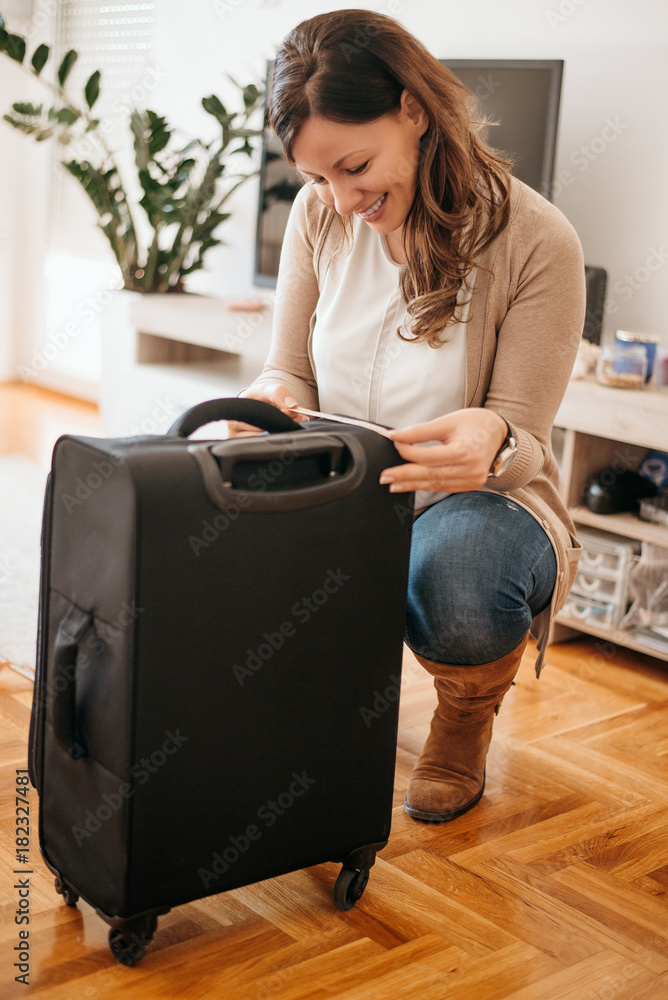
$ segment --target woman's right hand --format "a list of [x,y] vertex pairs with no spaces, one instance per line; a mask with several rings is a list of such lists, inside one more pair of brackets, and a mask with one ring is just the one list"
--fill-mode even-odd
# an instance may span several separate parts
[[[277,382],[263,383],[261,388],[253,390],[244,390],[239,394],[239,398],[251,398],[267,403],[276,407],[300,423],[309,419],[305,416],[295,413],[292,408],[299,405],[285,386]],[[245,422],[228,420],[228,437],[237,437],[262,433],[261,429],[253,427]]]

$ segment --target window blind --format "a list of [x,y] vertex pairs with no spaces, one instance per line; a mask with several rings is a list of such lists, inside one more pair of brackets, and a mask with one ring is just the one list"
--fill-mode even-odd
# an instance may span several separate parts
[[[92,138],[84,133],[68,147],[52,149],[54,160],[51,181],[49,244],[46,263],[46,323],[49,333],[73,330],[62,349],[48,367],[51,378],[74,377],[79,383],[93,386],[101,379],[100,324],[112,288],[117,287],[120,273],[106,239],[97,227],[97,216],[84,191],[55,159],[94,160]],[[95,70],[101,71],[100,96],[91,113],[102,122],[105,144],[112,149],[131,196],[135,194],[136,178],[129,118],[132,108],[153,106],[153,92],[163,77],[151,64],[155,2],[110,3],[106,0],[59,0],[56,9],[53,64],[58,65],[69,48],[78,51],[78,57],[65,86],[76,104],[85,108],[84,85]]]
[[[132,140],[128,125],[131,108],[151,106],[151,94],[161,78],[151,67],[155,2],[108,3],[103,0],[63,0],[58,5],[55,56],[58,64],[68,49],[76,49],[79,55],[66,85],[78,104],[84,104],[83,87],[94,70],[101,70],[100,96],[92,113],[102,121],[106,144],[118,154],[116,158],[121,168],[132,161]],[[52,251],[68,255],[107,260],[106,244],[95,228],[96,215],[77,183],[58,166],[54,173]],[[70,149],[65,149],[64,154],[80,160],[86,158],[91,148],[88,138],[83,137]],[[64,152],[54,150],[57,156]]]

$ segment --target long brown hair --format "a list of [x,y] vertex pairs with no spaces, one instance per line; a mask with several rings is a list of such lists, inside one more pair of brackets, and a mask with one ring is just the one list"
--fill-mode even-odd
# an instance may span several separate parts
[[[397,112],[405,88],[423,108],[430,123],[420,142],[415,196],[403,228],[406,262],[400,273],[400,290],[413,320],[411,337],[402,339],[425,341],[435,348],[444,342],[443,331],[447,325],[456,322],[457,294],[473,268],[475,259],[507,225],[509,216],[509,164],[490,149],[479,134],[480,122],[471,118],[473,95],[424,45],[391,17],[366,10],[347,9],[319,15],[300,23],[283,39],[275,60],[269,102],[269,122],[282,143],[289,162],[294,165],[293,144],[302,125],[314,114],[344,124],[363,124]],[[348,237],[344,219],[332,208]]]

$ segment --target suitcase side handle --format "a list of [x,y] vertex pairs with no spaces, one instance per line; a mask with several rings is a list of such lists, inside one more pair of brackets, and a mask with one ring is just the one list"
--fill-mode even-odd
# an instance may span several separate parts
[[199,427],[211,422],[222,420],[238,420],[272,433],[290,432],[303,429],[300,424],[271,404],[249,398],[222,398],[205,401],[196,405],[183,413],[173,424],[167,434],[186,438]]
[[73,607],[60,624],[56,637],[54,651],[52,691],[52,721],[55,738],[62,747],[74,760],[86,755],[86,750],[76,737],[76,663],[80,641],[90,625],[93,616],[77,607]]

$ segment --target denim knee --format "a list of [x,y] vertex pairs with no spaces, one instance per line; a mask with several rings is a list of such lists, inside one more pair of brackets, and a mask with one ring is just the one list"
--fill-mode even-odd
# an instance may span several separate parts
[[453,495],[436,504],[422,515],[413,526],[406,623],[406,642],[413,651],[433,661],[463,665],[474,665],[493,661],[505,655],[519,643],[529,629],[532,617],[548,604],[556,578],[556,559],[547,535],[531,515],[507,497],[480,492]]

